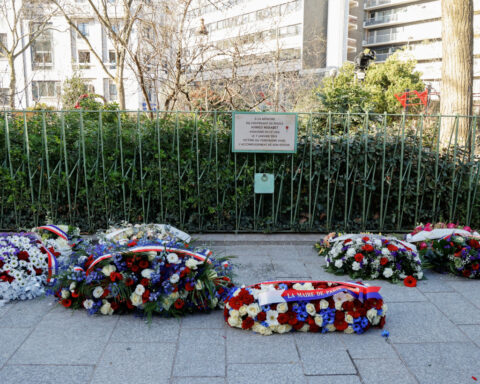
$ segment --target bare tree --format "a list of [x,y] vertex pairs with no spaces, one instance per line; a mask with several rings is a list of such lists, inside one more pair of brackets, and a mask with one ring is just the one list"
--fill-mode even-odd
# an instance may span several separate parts
[[102,27],[105,31],[114,48],[116,64],[114,73],[105,63],[102,57],[102,53],[94,49],[93,45],[86,34],[79,30],[76,18],[78,14],[85,14],[74,4],[68,0],[48,0],[56,6],[72,29],[77,32],[77,36],[81,37],[99,63],[101,67],[108,77],[113,80],[117,88],[118,98],[120,109],[125,109],[125,99],[124,74],[126,63],[127,51],[132,35],[133,28],[144,5],[144,1],[140,0],[122,0],[112,3],[108,0],[87,0],[87,4],[92,16]]
[[[473,56],[473,0],[441,0],[442,14],[442,77],[440,111],[442,115],[471,115],[472,111]],[[444,145],[449,142],[456,129],[454,118],[442,118],[441,141]],[[458,134],[461,142],[467,143],[469,134],[469,118],[460,118],[458,122]]]
[[36,40],[52,27],[49,22],[54,13],[47,9],[41,6],[40,2],[36,1],[28,2],[16,0],[4,0],[0,6],[0,19],[3,20],[2,24],[6,26],[6,40],[0,39],[0,48],[1,54],[7,58],[10,73],[9,90],[9,105],[11,109],[15,109],[15,97],[17,93],[17,77],[15,67],[15,60],[33,45]]

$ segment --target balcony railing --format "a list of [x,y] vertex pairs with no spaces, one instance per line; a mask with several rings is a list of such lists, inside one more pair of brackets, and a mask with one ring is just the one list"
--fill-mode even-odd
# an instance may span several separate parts
[[385,5],[392,5],[404,3],[408,3],[413,2],[418,0],[367,0],[364,4],[364,9]]

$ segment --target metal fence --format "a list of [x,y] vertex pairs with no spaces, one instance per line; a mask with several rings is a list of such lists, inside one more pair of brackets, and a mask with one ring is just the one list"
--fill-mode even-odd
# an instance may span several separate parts
[[[474,226],[480,224],[478,187],[480,170],[476,157],[477,118],[473,116],[446,116],[311,113],[299,113],[297,154],[261,154],[231,153],[231,111],[193,112],[93,111],[78,110],[74,111],[4,111],[0,129],[0,229],[29,228],[45,222],[70,223],[90,231],[121,221],[138,222],[166,222],[192,232],[321,231],[339,230],[402,231],[411,229],[418,222],[452,221]],[[254,175],[257,171],[275,174],[275,192],[270,195],[255,195],[253,187]],[[453,127],[450,136],[440,135],[446,125]]]

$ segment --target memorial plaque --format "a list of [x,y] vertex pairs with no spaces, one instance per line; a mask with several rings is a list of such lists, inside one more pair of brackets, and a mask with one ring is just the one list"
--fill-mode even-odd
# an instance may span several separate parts
[[295,153],[297,148],[297,113],[272,113],[250,112],[233,112],[232,143],[232,152],[239,152],[276,153]]

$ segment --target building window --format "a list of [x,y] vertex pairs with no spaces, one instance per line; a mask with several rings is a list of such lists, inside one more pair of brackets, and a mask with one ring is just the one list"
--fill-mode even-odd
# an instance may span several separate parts
[[2,58],[6,56],[6,53],[4,48],[2,47],[6,47],[7,41],[7,34],[5,33],[0,33],[0,58]]
[[53,98],[59,95],[60,86],[59,82],[53,81],[32,81],[32,95],[34,100],[38,100],[41,98]]
[[51,31],[45,31],[40,34],[32,45],[32,65],[33,69],[47,69],[53,67],[52,35]]
[[116,67],[116,52],[112,50],[109,50],[108,53],[108,60],[111,69],[115,69]]
[[0,88],[0,106],[5,106],[9,105],[9,88]]
[[85,36],[83,37],[88,37],[89,35],[89,23],[87,22],[78,22],[77,27],[79,31],[78,37]]
[[109,101],[116,101],[117,99],[117,88],[113,80],[109,79],[105,79],[104,82],[104,92],[105,98]]
[[79,50],[78,53],[78,61],[79,67],[85,68],[89,68],[91,62],[90,59],[90,51]]

